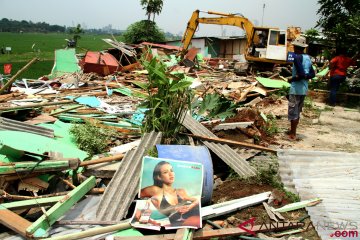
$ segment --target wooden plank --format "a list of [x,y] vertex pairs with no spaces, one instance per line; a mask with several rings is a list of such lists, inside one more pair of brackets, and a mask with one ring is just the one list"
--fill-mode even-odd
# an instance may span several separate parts
[[31,222],[30,222],[18,215],[7,209],[0,209],[0,223],[16,232],[17,233],[24,237],[26,237],[26,230],[31,224]]
[[268,204],[264,202],[263,201],[263,205],[267,213],[270,218],[271,219],[277,222],[278,222],[278,220],[276,216],[271,210]]
[[26,230],[29,236],[34,237],[42,237],[51,226],[53,224],[78,201],[90,190],[95,186],[95,177],[93,176],[86,180],[75,189],[68,194],[61,200],[47,211],[47,213],[43,215],[29,227]]
[[[18,192],[20,189],[24,189],[28,186],[34,187],[40,190],[40,189],[43,190],[47,189],[49,187],[49,183],[40,179],[41,178],[35,177],[31,177],[33,178],[27,178],[22,180],[18,187]],[[25,187],[25,188],[21,188],[21,187]]]
[[30,208],[35,207],[43,206],[47,206],[57,202],[64,198],[63,196],[57,196],[55,197],[43,198],[30,200],[26,200],[18,201],[7,203],[0,204],[0,208],[2,207],[8,209],[14,209],[14,210]]

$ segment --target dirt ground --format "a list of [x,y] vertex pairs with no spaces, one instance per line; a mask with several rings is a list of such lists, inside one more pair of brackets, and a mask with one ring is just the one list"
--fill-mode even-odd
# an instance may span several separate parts
[[[266,115],[273,115],[276,120],[277,133],[271,136],[272,140],[268,147],[286,149],[297,149],[350,152],[360,152],[360,109],[350,109],[339,106],[333,107],[329,107],[323,103],[310,101],[304,108],[298,129],[298,141],[289,141],[285,133],[289,127],[289,123],[287,119],[287,102],[285,98],[280,98],[275,101],[271,100],[271,104],[263,104],[256,107]],[[281,200],[277,206],[272,205],[277,208],[293,201],[283,193],[270,184],[257,182],[256,178],[250,181],[237,178],[227,178],[214,190],[213,199],[213,203],[217,203],[253,195],[261,192],[272,191],[279,195]],[[213,220],[223,227],[235,227],[239,224],[255,216],[257,224],[258,223],[271,221],[262,205],[246,208],[235,213]],[[276,156],[269,156],[272,154],[256,153],[248,159],[251,165],[257,168],[266,166],[269,162],[273,161],[270,165],[277,162]],[[303,217],[308,215],[305,209],[283,214],[288,221],[298,221]],[[316,231],[313,229],[300,234],[292,235],[301,239],[307,239],[315,240],[320,239],[317,235]],[[236,140],[242,140],[240,136],[233,137],[241,132],[235,130],[227,133],[223,131],[217,133],[221,137]],[[248,119],[244,118],[243,120],[254,120],[255,117],[250,114]],[[241,119],[238,115],[235,119]],[[283,239],[290,239],[288,236]],[[235,120],[229,120],[230,123]],[[308,217],[306,222],[309,222]]]
[[[316,150],[350,152],[360,152],[360,113],[359,109],[350,109],[339,106],[334,107],[330,107],[322,103],[318,103],[314,102],[314,106],[315,110],[304,109],[298,128],[298,136],[299,140],[294,142],[288,141],[284,132],[289,128],[289,123],[286,118],[286,113],[277,121],[280,132],[277,136],[277,141],[281,148],[303,149]],[[313,113],[315,111],[319,111],[319,116]]]

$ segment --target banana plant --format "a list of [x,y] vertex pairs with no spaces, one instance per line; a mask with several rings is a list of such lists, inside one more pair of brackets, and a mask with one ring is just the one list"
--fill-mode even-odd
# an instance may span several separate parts
[[138,85],[148,92],[148,96],[140,106],[148,109],[145,115],[145,119],[141,130],[144,132],[156,131],[163,132],[164,139],[170,140],[176,136],[180,129],[186,111],[190,109],[192,95],[192,91],[189,87],[192,83],[192,81],[187,79],[183,73],[177,73],[173,74],[169,72],[165,64],[158,59],[154,58],[149,59],[143,55],[141,62],[143,66],[148,72],[148,83],[146,84]]

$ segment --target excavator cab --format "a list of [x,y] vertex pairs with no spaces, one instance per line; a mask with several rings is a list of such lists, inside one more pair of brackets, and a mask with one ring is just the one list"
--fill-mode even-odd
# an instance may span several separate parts
[[275,60],[286,61],[287,57],[287,33],[285,30],[281,30],[272,28],[258,27],[254,27],[252,37],[249,45],[247,54],[249,57],[263,59]]

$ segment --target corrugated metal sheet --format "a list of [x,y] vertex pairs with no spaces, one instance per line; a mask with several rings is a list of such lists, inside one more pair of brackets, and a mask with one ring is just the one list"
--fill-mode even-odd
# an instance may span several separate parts
[[162,134],[153,132],[152,133],[148,133],[143,136],[140,144],[135,151],[133,150],[127,153],[106,189],[103,195],[96,214],[98,220],[109,221],[119,221],[125,217],[129,208],[137,193],[139,184],[142,158],[151,148],[160,143]]
[[[244,159],[235,151],[226,144],[214,143],[206,141],[203,141],[204,145],[205,145],[210,149],[218,156],[236,172],[241,176],[246,177],[255,176],[255,169],[249,165],[249,163]],[[208,137],[218,137],[215,135],[201,124],[194,120],[191,116],[187,114],[182,124],[185,127],[194,134],[203,136]]]
[[0,130],[7,130],[14,131],[27,132],[51,138],[54,138],[54,130],[38,126],[36,126],[19,121],[14,120],[1,117],[0,118]]
[[281,178],[285,186],[290,190],[298,193],[302,200],[306,200],[312,198],[321,198],[323,202],[315,206],[306,208],[319,235],[323,239],[359,239],[359,237],[354,238],[348,237],[341,238],[329,237],[338,230],[345,235],[353,234],[351,231],[360,229],[360,177],[359,173],[360,167],[360,153],[354,153],[331,152],[313,151],[287,150],[279,150],[278,152]]

